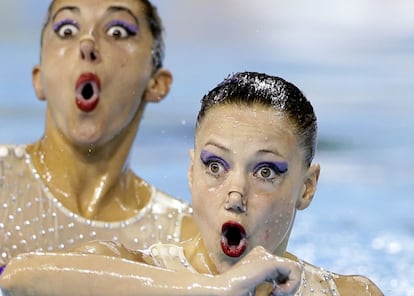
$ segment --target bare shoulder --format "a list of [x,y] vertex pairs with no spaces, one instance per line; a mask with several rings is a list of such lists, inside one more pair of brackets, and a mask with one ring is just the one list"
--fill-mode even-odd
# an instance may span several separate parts
[[355,275],[344,275],[331,272],[299,259],[295,256],[286,252],[285,256],[291,259],[301,262],[304,267],[304,276],[308,282],[308,286],[312,286],[314,290],[317,287],[326,289],[328,287],[332,288],[333,283],[329,284],[328,281],[333,281],[335,288],[339,293],[339,295],[352,296],[356,295],[361,296],[365,295],[374,296],[382,296],[384,295],[374,282],[365,276]]
[[341,295],[363,295],[382,296],[384,295],[381,291],[376,285],[375,283],[366,277],[357,275],[343,276],[345,275],[337,275],[334,280]]

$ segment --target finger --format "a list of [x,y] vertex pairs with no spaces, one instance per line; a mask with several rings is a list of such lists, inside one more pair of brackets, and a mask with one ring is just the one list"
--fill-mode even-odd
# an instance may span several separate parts
[[289,278],[288,280],[283,283],[278,283],[275,279],[273,282],[273,288],[271,296],[272,295],[282,296],[293,295],[298,290],[300,286],[301,280],[300,278]]

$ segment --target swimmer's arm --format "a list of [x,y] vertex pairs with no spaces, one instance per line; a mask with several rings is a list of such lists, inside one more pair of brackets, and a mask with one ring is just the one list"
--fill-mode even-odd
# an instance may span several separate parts
[[112,241],[98,240],[90,241],[83,244],[74,249],[73,249],[72,253],[78,253],[89,254],[102,255],[121,258],[143,263],[147,263],[144,259],[144,254],[139,250],[137,251],[126,248],[125,246],[119,243]]
[[81,296],[92,295],[168,295],[172,296],[187,295],[245,295],[251,291],[260,283],[275,276],[280,263],[261,248],[256,253],[252,252],[227,272],[221,275],[213,276],[188,272],[175,272],[117,257],[91,254],[73,253],[60,254],[56,253],[32,253],[24,254],[10,261],[0,279],[0,286],[3,290],[12,295],[77,295]]
[[335,278],[335,282],[339,291],[341,295],[360,295],[381,296],[385,296],[381,291],[372,281],[365,277],[361,276],[339,276],[341,277]]

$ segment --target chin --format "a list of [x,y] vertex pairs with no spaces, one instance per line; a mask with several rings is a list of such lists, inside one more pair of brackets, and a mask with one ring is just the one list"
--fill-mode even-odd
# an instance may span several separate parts
[[89,149],[93,146],[97,147],[98,146],[104,145],[105,141],[101,135],[97,133],[85,133],[74,131],[70,136],[69,140],[73,145],[78,147],[81,148]]
[[72,142],[78,146],[88,146],[93,145],[98,146],[103,145],[108,142],[113,138],[109,136],[111,133],[107,131],[103,131],[101,127],[97,125],[92,122],[86,122],[80,125],[79,125],[70,131],[70,138],[71,142]]

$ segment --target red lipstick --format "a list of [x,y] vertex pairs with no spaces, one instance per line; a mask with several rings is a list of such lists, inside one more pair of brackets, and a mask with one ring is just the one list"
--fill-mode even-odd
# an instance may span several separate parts
[[240,257],[246,251],[247,245],[246,233],[245,229],[241,224],[237,222],[230,221],[222,224],[221,246],[222,250],[227,256],[232,257]]
[[84,112],[92,112],[97,106],[99,102],[100,86],[100,81],[98,76],[92,73],[83,73],[78,79],[76,83],[76,104],[79,109]]

